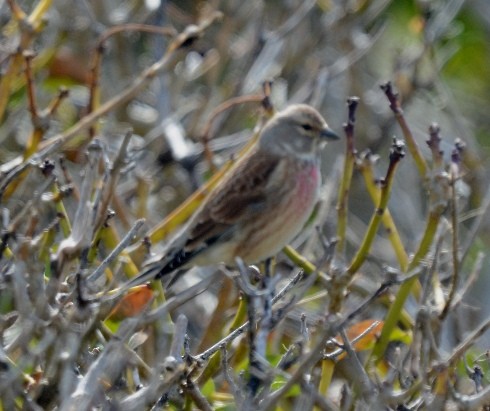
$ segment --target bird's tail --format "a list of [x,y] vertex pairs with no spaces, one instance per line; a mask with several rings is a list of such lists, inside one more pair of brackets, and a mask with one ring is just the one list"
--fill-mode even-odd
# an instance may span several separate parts
[[[131,288],[144,284],[150,281],[158,279],[175,272],[191,260],[198,252],[188,252],[181,249],[176,252],[170,252],[166,257],[158,257],[147,264],[137,276],[129,280],[119,287],[113,290],[109,294],[109,298],[112,299],[117,298]],[[175,277],[169,281],[168,286],[170,286],[177,278]]]

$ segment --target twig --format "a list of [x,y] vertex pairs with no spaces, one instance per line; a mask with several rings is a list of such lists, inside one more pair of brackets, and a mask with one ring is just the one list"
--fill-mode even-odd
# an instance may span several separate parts
[[401,106],[398,94],[394,92],[390,80],[380,86],[388,99],[390,104],[390,108],[395,115],[397,121],[402,130],[408,149],[413,157],[421,177],[426,178],[427,176],[428,168],[427,164],[409,127],[404,116],[402,107]]
[[426,142],[431,151],[434,165],[433,167],[436,169],[441,169],[444,165],[444,160],[443,155],[444,153],[440,146],[442,140],[440,136],[440,129],[438,123],[432,123],[429,127],[429,138]]
[[52,0],[39,0],[28,17],[14,0],[9,0],[8,3],[12,11],[13,16],[17,20],[19,31],[20,30],[17,50],[10,59],[6,70],[2,71],[2,76],[0,79],[0,121],[4,118],[7,105],[12,92],[12,87],[20,72],[23,60],[22,53],[24,50],[28,49],[39,29],[45,14],[51,5]]
[[457,287],[459,282],[460,267],[459,250],[458,208],[457,205],[457,191],[456,184],[460,177],[460,172],[459,168],[461,161],[461,153],[464,148],[464,144],[457,139],[451,158],[450,173],[450,187],[451,195],[450,199],[451,207],[452,243],[452,265],[453,271],[450,289],[445,306],[440,316],[440,320],[443,321],[449,312],[454,298],[456,294]]
[[[65,157],[62,154],[58,159],[59,166],[62,172],[62,173],[64,180],[63,187],[70,187],[71,191],[70,190],[70,194],[73,193],[73,196],[75,200],[79,201],[80,197],[80,193],[78,188],[73,182],[73,180],[68,169],[66,165]],[[64,191],[61,188],[60,186],[60,191]]]
[[[251,268],[247,267],[241,259],[237,257],[236,262],[239,272],[238,282],[245,296],[247,304],[247,309],[248,323],[252,325],[247,328],[248,334],[249,358],[249,377],[247,385],[247,397],[251,396],[250,400],[253,400],[264,378],[264,360],[259,345],[260,343],[258,338],[259,324],[257,309],[261,304],[261,300],[265,298],[269,291],[266,289],[260,289],[253,286],[249,279]],[[268,314],[264,312],[261,318],[267,319]]]
[[104,391],[99,378],[104,378],[108,383],[112,384],[119,375],[126,365],[130,358],[125,352],[124,343],[133,333],[138,323],[137,319],[133,318],[122,323],[117,333],[117,338],[115,338],[106,345],[104,350],[90,366],[84,376],[78,382],[71,395],[64,398],[59,407],[61,411],[69,411],[89,409],[95,397]]
[[303,380],[300,382],[302,390],[307,395],[312,397],[312,401],[320,411],[340,411],[339,407],[335,403],[329,399],[323,396],[319,393],[314,385]]
[[462,248],[460,263],[462,265],[469,254],[470,249],[471,250],[483,222],[487,217],[487,211],[490,207],[490,184],[486,190],[485,195],[479,208],[477,217],[472,224],[470,228],[464,245]]
[[244,399],[242,391],[236,383],[232,375],[231,374],[231,370],[228,363],[227,352],[226,344],[222,344],[220,348],[221,352],[221,364],[223,372],[224,377],[230,388],[232,392],[235,402],[240,409]]
[[[371,324],[358,335],[350,342],[352,345],[355,344],[370,333],[370,332],[380,324],[380,321],[375,321]],[[325,354],[323,358],[326,359],[334,359],[340,355],[344,352],[345,352],[345,348],[341,345],[339,349],[333,352]],[[334,339],[334,343],[336,343]]]
[[94,228],[97,230],[103,222],[105,218],[106,211],[109,204],[114,195],[117,183],[119,181],[120,171],[125,163],[127,152],[127,148],[132,137],[132,130],[128,130],[125,135],[122,142],[117,155],[110,169],[109,181],[108,184],[104,184],[104,194],[101,202],[98,208],[98,217],[94,224]]
[[341,327],[339,331],[342,339],[342,343],[343,347],[347,354],[351,364],[353,368],[353,372],[349,374],[357,380],[353,382],[357,384],[361,391],[361,395],[367,403],[371,404],[372,402],[377,396],[379,392],[376,386],[370,379],[362,365],[349,340],[344,327]]
[[476,394],[474,395],[462,395],[454,391],[454,390],[450,384],[452,396],[456,402],[459,410],[480,410],[482,406],[488,405],[490,401],[490,385],[486,387]]
[[182,357],[182,349],[183,349],[187,331],[188,323],[187,317],[184,314],[180,314],[175,322],[175,326],[171,344],[170,346],[169,355],[175,358],[179,362],[183,362]]
[[474,263],[473,268],[466,281],[464,285],[460,291],[454,298],[451,305],[450,310],[454,310],[457,306],[462,300],[464,296],[475,282],[479,276],[481,272],[483,266],[483,262],[485,257],[485,253],[479,252],[476,258]]
[[29,212],[32,212],[33,208],[36,208],[42,195],[49,186],[52,185],[55,180],[55,176],[53,175],[49,177],[39,189],[35,191],[33,196],[22,208],[18,213],[12,220],[8,226],[6,230],[1,233],[0,242],[0,261],[2,258],[5,250],[7,246],[8,240],[13,234],[15,234],[20,225],[25,221],[24,219]]
[[266,411],[272,410],[283,395],[289,391],[297,381],[303,379],[308,374],[310,369],[322,358],[325,340],[337,334],[338,330],[338,326],[335,322],[335,319],[327,319],[326,323],[317,336],[317,343],[311,348],[310,352],[305,355],[293,374],[291,376],[279,389],[268,395],[260,404],[260,409]]
[[[169,391],[173,387],[175,386],[185,373],[185,364],[180,364],[175,367],[166,367],[163,378],[160,377],[154,378],[152,384],[137,391],[133,394],[129,395],[122,400],[118,406],[121,411],[131,411],[135,410],[148,409],[148,405],[157,401],[160,396],[160,393]],[[80,407],[72,410],[74,411],[80,409]]]
[[213,409],[212,407],[193,381],[188,377],[185,382],[181,386],[186,394],[191,398],[195,405],[199,410],[206,411],[212,411]]
[[[212,346],[206,350],[196,356],[203,361],[207,361],[211,355],[221,349],[221,345],[229,343],[248,330],[249,325],[248,321],[241,326],[237,328],[228,335]],[[273,305],[283,297],[292,288],[300,281],[303,276],[303,272],[299,271],[274,297],[272,300]]]
[[281,357],[277,364],[276,368],[284,371],[288,370],[291,366],[298,362],[302,355],[303,354],[304,344],[301,340],[290,345],[285,353]]
[[482,323],[476,328],[456,347],[453,350],[449,357],[444,361],[442,365],[447,367],[451,365],[461,357],[475,341],[478,338],[487,331],[490,327],[490,319],[488,319]]
[[60,87],[58,94],[50,103],[46,109],[46,116],[50,116],[54,115],[59,107],[63,100],[69,96],[69,90],[63,87]]
[[[112,27],[104,32],[97,40],[94,50],[92,60],[90,71],[89,88],[89,102],[87,108],[87,113],[92,113],[96,105],[97,87],[99,81],[102,58],[104,50],[104,43],[112,36],[118,33],[125,32],[136,31],[159,34],[166,36],[176,36],[177,34],[174,28],[153,26],[143,24],[129,23]],[[92,124],[90,128],[89,133],[92,139],[95,135],[95,130]]]
[[26,14],[14,0],[7,0],[7,3],[11,10],[12,14],[16,20],[20,21],[26,18]]
[[[265,361],[267,341],[267,338],[273,326],[272,309],[272,301],[274,294],[275,280],[274,282],[269,273],[271,261],[269,259],[266,263],[267,267],[266,272],[262,277],[262,281],[258,289],[249,287],[244,290],[248,303],[248,309],[249,323],[253,325],[248,328],[249,334],[249,362],[250,376],[247,386],[252,397],[255,397],[266,376],[266,371],[265,366],[269,364]],[[242,278],[246,278],[247,274],[247,268],[241,259],[237,259],[237,265],[240,271]],[[256,310],[259,307],[263,307],[261,318],[258,321]]]
[[32,61],[35,56],[34,52],[26,49],[23,53],[25,64],[25,71],[27,87],[27,93],[29,106],[29,110],[31,115],[31,120],[34,127],[36,130],[39,126],[39,111],[37,107],[32,70],[31,65]]
[[[149,324],[161,319],[170,312],[181,306],[186,302],[205,291],[216,279],[218,272],[216,272],[209,275],[201,281],[170,298],[164,303],[153,310],[140,317],[139,325],[142,326]],[[104,301],[112,301],[120,296],[120,294],[113,295],[106,295]]]
[[138,219],[135,223],[127,233],[121,241],[110,253],[102,262],[87,278],[87,282],[93,282],[97,280],[104,272],[107,267],[129,244],[133,240],[137,233],[146,221],[143,219]]
[[337,208],[337,234],[338,242],[336,248],[337,255],[340,256],[344,253],[345,249],[347,222],[348,205],[349,193],[355,162],[356,151],[354,143],[354,133],[355,115],[359,100],[359,97],[350,97],[347,99],[348,113],[348,121],[343,126],[346,136],[346,149],[344,161],[344,166],[341,183],[339,188]]
[[[222,16],[220,12],[215,12],[198,26],[189,26],[174,39],[169,46],[167,51],[163,57],[141,73],[130,85],[121,92],[104,103],[96,110],[84,117],[69,129],[62,133],[58,134],[43,142],[39,151],[30,158],[25,160],[24,163],[29,162],[37,163],[43,158],[62,148],[72,141],[73,138],[79,137],[79,133],[86,129],[115,108],[125,103],[135,96],[142,90],[157,76],[166,70],[177,58],[176,53],[199,37],[213,22]],[[11,164],[18,165],[18,159],[13,159]]]
[[97,165],[102,153],[102,146],[94,141],[88,148],[87,155],[88,162],[85,168],[85,174],[80,192],[80,198],[73,222],[71,234],[61,242],[53,260],[56,264],[54,266],[56,270],[54,278],[57,278],[62,271],[66,259],[79,253],[84,248],[89,246],[93,231],[93,226],[90,221],[91,202],[90,200],[93,188],[98,175],[98,169]]
[[397,282],[393,280],[388,280],[381,285],[370,297],[352,312],[346,316],[345,323],[346,324],[356,317],[361,313],[375,300],[380,296],[389,288]]
[[211,128],[214,122],[219,115],[223,112],[231,108],[236,105],[252,102],[262,102],[266,97],[268,100],[268,96],[257,94],[253,94],[251,95],[247,95],[235,97],[228,100],[222,103],[215,108],[212,112],[209,118],[204,127],[201,139],[203,144],[203,148],[205,156],[211,171],[214,173],[216,170],[213,160],[213,156],[212,152],[209,147],[210,134]]

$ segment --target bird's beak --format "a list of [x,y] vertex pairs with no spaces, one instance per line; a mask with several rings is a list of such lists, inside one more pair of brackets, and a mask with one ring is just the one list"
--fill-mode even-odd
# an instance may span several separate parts
[[333,130],[328,127],[326,127],[321,130],[320,135],[323,138],[331,140],[339,140],[340,138]]

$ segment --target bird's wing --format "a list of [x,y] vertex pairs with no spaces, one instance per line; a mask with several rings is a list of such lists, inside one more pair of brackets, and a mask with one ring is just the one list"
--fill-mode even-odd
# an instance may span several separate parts
[[223,181],[210,196],[196,215],[187,233],[187,240],[184,249],[189,250],[210,245],[219,239],[225,240],[235,227],[241,222],[251,218],[256,213],[261,211],[265,205],[268,195],[271,177],[280,164],[280,158],[269,155],[266,156],[259,152],[255,152],[239,163],[230,176]]
[[[172,241],[164,256],[147,265],[144,271],[135,279],[130,282],[132,286],[154,278],[160,278],[183,266],[199,254],[218,241],[225,241],[230,238],[238,224],[251,218],[265,207],[271,183],[271,176],[279,169],[280,159],[270,155],[265,156],[259,152],[254,152],[238,163],[229,176],[224,179],[210,194],[184,230]],[[267,204],[273,203],[269,197]]]

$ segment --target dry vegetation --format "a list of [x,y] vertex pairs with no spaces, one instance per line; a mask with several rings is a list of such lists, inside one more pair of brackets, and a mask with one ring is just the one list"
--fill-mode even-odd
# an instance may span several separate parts
[[[484,218],[489,202],[485,146],[490,136],[490,7],[487,0],[391,1],[387,0],[355,1],[132,1],[0,0],[1,35],[0,58],[0,200],[2,216],[0,243],[0,410],[142,410],[146,409],[335,410],[480,410],[490,406],[486,331],[490,324],[485,259],[489,226]],[[330,144],[324,154],[325,179],[320,203],[303,233],[269,267],[194,267],[169,288],[159,282],[119,295],[113,290],[137,274],[144,261],[184,222],[253,136],[271,111],[295,102],[307,102],[318,108],[340,134],[344,128],[344,143]],[[265,270],[274,270],[273,282],[263,281]]]

